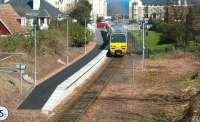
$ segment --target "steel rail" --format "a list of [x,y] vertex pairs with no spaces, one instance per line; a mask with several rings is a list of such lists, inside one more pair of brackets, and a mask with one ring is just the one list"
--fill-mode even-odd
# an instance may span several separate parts
[[90,106],[95,102],[98,97],[102,92],[107,85],[113,78],[115,74],[119,71],[121,65],[123,64],[124,60],[123,58],[113,58],[110,65],[105,68],[104,72],[100,75],[98,79],[96,79],[84,93],[78,98],[67,108],[66,108],[58,119],[57,122],[75,122],[79,121],[81,117],[85,114]]

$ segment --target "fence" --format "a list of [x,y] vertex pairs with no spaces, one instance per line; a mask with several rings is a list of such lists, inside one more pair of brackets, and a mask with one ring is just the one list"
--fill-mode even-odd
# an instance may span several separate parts
[[[175,50],[176,49],[172,47],[168,47],[156,49],[151,49],[147,46],[149,45],[145,45],[145,57],[148,58],[153,55],[167,53],[171,52]],[[138,41],[138,38],[134,37],[133,35],[129,33],[130,38],[132,38],[133,42],[134,53],[136,53],[140,55],[143,53],[143,45],[141,41]]]

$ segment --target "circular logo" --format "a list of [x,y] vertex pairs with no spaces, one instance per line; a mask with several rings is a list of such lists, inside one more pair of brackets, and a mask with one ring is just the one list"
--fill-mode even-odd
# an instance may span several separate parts
[[8,109],[4,107],[0,107],[0,121],[3,120],[5,120],[8,116]]

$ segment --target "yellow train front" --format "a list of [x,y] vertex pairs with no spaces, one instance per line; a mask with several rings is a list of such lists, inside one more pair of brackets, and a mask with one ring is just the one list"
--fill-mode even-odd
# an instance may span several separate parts
[[127,37],[125,33],[113,33],[110,35],[109,44],[109,55],[112,56],[124,56],[127,52],[127,48],[128,44],[127,43]]

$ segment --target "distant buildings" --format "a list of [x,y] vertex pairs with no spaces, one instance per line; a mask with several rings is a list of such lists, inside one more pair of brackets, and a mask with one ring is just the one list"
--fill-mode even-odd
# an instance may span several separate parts
[[[91,15],[94,16],[104,17],[107,16],[107,0],[88,0],[89,2],[92,6],[92,8]],[[64,13],[68,13],[71,12],[76,5],[76,3],[80,0],[45,0],[47,1],[55,7]]]
[[21,22],[21,18],[17,13],[13,7],[9,4],[0,4],[0,35],[10,35],[16,33],[26,33],[27,31],[27,30],[24,26],[20,24]]
[[[1,0],[0,3],[3,4],[11,4],[15,9],[20,16],[21,25],[28,26],[28,27],[32,27],[35,25],[36,25],[41,29],[48,29],[49,25],[51,22],[51,21],[56,19],[64,15],[62,14],[64,13],[60,12],[60,11],[45,0]],[[6,12],[5,10],[4,12]]]
[[165,14],[166,9],[164,9],[168,6],[179,6],[179,5],[183,6],[187,6],[187,0],[131,0],[129,3],[129,18],[130,20],[139,21],[144,19],[142,18],[155,18],[159,19],[164,20]]
[[105,17],[107,16],[107,0],[88,0],[91,5],[92,3],[92,9],[91,14],[92,16]]
[[76,4],[79,0],[45,0],[47,1],[55,7],[64,13],[68,13],[74,8]]
[[[107,0],[88,0],[89,2],[92,6],[92,8],[91,15],[100,16],[102,17],[107,16]],[[59,9],[61,11],[65,13],[67,13],[71,12],[71,10],[75,7],[76,3],[80,0],[45,0],[47,1],[55,7]]]
[[183,22],[185,23],[193,29],[193,32],[197,38],[197,35],[200,40],[200,1],[198,0],[131,0],[129,3],[129,19],[138,22],[136,21],[140,21],[146,18],[160,19],[163,20],[169,24],[173,24],[177,22]]

